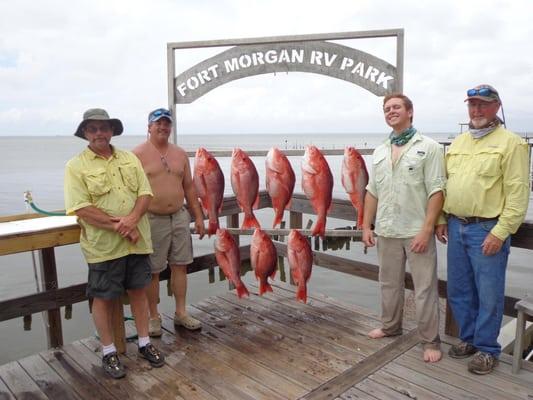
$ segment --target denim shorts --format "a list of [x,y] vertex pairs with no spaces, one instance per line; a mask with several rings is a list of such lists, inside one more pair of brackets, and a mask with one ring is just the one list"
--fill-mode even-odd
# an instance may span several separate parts
[[138,289],[146,287],[151,282],[151,269],[148,255],[131,254],[120,258],[97,263],[88,263],[89,270],[86,296],[107,299],[113,299],[121,296],[125,290],[134,289]]

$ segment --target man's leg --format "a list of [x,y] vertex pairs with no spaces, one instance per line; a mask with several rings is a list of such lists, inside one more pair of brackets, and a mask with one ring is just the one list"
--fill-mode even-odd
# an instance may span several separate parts
[[175,315],[174,320],[175,324],[184,326],[186,329],[195,330],[201,328],[201,323],[197,320],[187,314],[186,307],[187,279],[187,265],[171,265],[171,286],[175,301]]
[[175,314],[179,317],[183,317],[187,314],[186,311],[186,303],[187,281],[187,267],[184,265],[172,265],[171,268],[171,286],[172,290],[175,300]]
[[92,307],[92,317],[102,345],[107,346],[113,344],[113,338],[111,317],[112,313],[112,304],[113,300],[100,298],[93,298]]
[[402,333],[403,306],[404,304],[404,287],[405,265],[406,258],[401,239],[385,238],[381,236],[377,238],[377,246],[379,263],[380,267],[379,272],[379,279],[381,290],[382,328],[375,329],[369,332],[368,336],[374,339],[394,335],[398,335]]
[[448,221],[447,275],[447,289],[448,301],[452,310],[453,316],[459,327],[459,336],[462,342],[473,345],[476,320],[479,310],[479,302],[474,278],[474,274],[470,260],[466,250],[468,243],[466,243],[467,234],[466,230],[468,226],[461,223],[455,218],[451,217]]
[[139,289],[129,289],[128,292],[131,310],[134,317],[137,331],[139,337],[148,337],[148,320],[149,310],[146,292],[146,288],[141,288]]
[[416,316],[419,334],[423,342],[424,354],[423,359],[427,362],[438,362],[442,357],[442,353],[440,349],[439,326],[439,300],[438,291],[437,260],[435,239],[433,235],[425,253],[414,253],[409,250],[411,239],[405,239],[404,244],[406,249],[407,257],[413,280],[415,295]]

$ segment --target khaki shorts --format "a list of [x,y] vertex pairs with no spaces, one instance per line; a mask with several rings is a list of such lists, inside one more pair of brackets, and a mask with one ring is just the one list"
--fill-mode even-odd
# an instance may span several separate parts
[[175,213],[170,215],[158,215],[147,212],[150,224],[152,236],[153,252],[150,256],[150,261],[152,268],[152,273],[159,273],[165,269],[168,261],[168,265],[186,265],[192,263],[193,257],[192,240],[189,227],[190,221],[190,215],[186,209],[183,207]]

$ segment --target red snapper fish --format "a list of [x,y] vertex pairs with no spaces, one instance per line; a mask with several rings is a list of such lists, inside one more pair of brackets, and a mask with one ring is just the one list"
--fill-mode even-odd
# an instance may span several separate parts
[[240,253],[234,238],[226,229],[219,228],[216,232],[216,236],[214,244],[216,261],[228,280],[234,284],[236,288],[238,297],[249,296],[249,293],[240,276],[240,267],[241,263],[240,258]]
[[307,283],[311,275],[313,261],[313,257],[311,247],[306,237],[296,230],[291,230],[288,239],[288,245],[287,249],[288,253],[288,259],[292,278],[297,285],[296,299],[307,303]]
[[231,170],[231,183],[233,191],[237,198],[237,202],[244,213],[244,218],[241,229],[256,228],[260,228],[260,225],[253,213],[253,208],[257,208],[259,201],[258,193],[259,183],[259,177],[255,166],[247,154],[239,148],[235,148],[232,155]]
[[219,227],[219,223],[218,216],[221,210],[223,201],[225,181],[223,173],[216,159],[205,148],[199,147],[196,153],[194,165],[193,181],[204,212],[207,213],[209,220],[208,230],[207,232],[209,236],[216,233],[216,231]]
[[266,189],[271,199],[273,208],[275,212],[275,216],[273,224],[274,229],[282,220],[285,208],[289,207],[295,184],[295,174],[289,161],[285,155],[277,148],[271,148],[267,154],[265,163],[266,165]]
[[325,158],[316,146],[311,145],[306,147],[302,163],[302,187],[305,194],[310,201],[313,208],[317,215],[317,220],[312,231],[312,236],[319,235],[324,237],[326,224],[326,216],[332,201],[333,177],[330,168]]
[[364,207],[364,200],[366,192],[366,187],[368,183],[369,177],[365,162],[361,154],[354,147],[345,147],[344,156],[341,172],[341,178],[342,184],[348,194],[353,205],[357,212],[357,228],[362,229]]
[[277,266],[277,251],[269,235],[260,229],[255,229],[252,239],[250,251],[251,263],[255,273],[256,278],[259,280],[259,296],[267,292],[272,292],[272,288],[268,281],[268,278],[274,279]]

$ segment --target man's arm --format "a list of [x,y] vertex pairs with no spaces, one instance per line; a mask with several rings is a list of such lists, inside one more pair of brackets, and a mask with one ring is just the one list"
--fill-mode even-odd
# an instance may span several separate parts
[[444,196],[442,191],[438,191],[430,196],[426,209],[426,213],[423,226],[420,232],[414,237],[410,247],[411,251],[418,253],[424,253],[427,249],[428,243],[434,232],[435,225],[441,212],[444,201]]
[[113,217],[109,215],[97,207],[90,205],[75,211],[76,216],[77,216],[89,224],[99,228],[113,231],[117,230],[115,228],[116,222],[113,222]]
[[373,236],[373,232],[371,226],[375,218],[377,210],[377,206],[378,200],[367,190],[365,197],[364,203],[363,224],[362,228],[363,232],[362,240],[366,247],[371,247],[375,246],[375,240]]
[[185,163],[183,184],[183,188],[188,207],[189,212],[193,215],[195,222],[195,229],[199,236],[201,240],[205,233],[204,217],[198,198],[196,190],[193,183],[192,176],[190,169],[188,157],[186,155]]
[[149,195],[143,195],[138,197],[132,210],[127,216],[121,217],[112,217],[112,222],[116,223],[116,230],[121,236],[126,237],[135,229],[138,223],[141,218],[146,212],[150,203],[152,197]]

